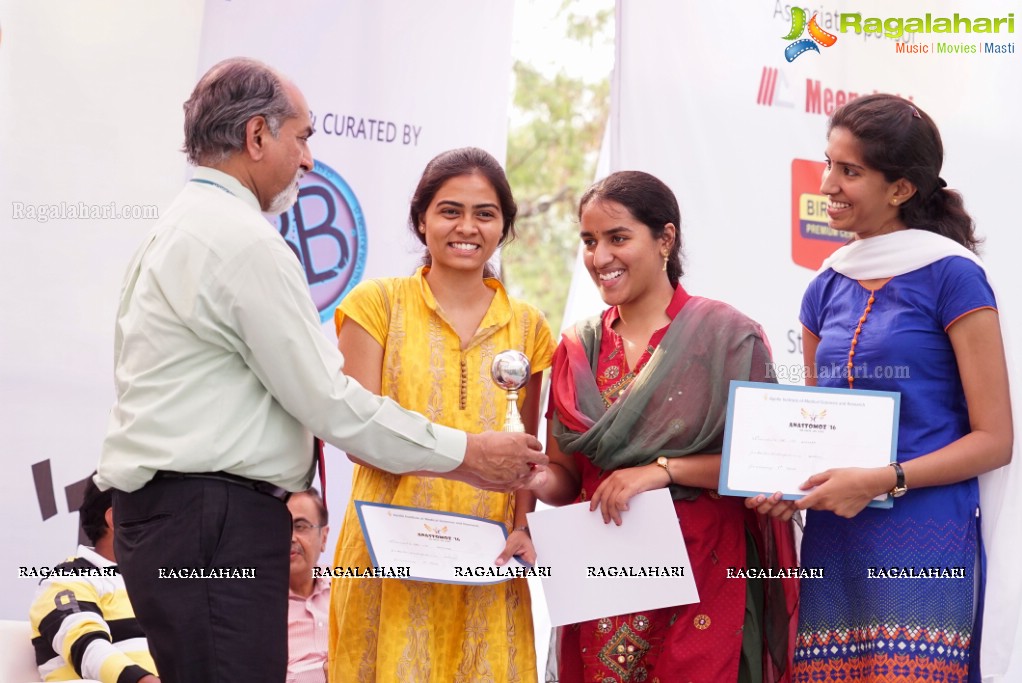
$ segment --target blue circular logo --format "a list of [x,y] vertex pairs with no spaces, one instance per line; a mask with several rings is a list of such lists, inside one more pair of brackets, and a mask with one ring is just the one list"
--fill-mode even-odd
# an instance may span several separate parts
[[277,219],[278,230],[295,253],[304,269],[313,299],[319,311],[321,322],[330,321],[339,302],[363,277],[367,252],[367,238],[364,215],[355,194],[341,176],[324,163],[316,160],[312,171],[304,176],[300,183],[298,199],[293,207]]

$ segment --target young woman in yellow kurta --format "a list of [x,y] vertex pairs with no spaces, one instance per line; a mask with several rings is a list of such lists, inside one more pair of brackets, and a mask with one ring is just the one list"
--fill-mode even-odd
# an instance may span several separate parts
[[[536,308],[510,298],[497,278],[488,277],[487,260],[512,233],[516,207],[503,171],[491,155],[472,147],[443,153],[428,164],[410,205],[411,226],[427,248],[427,262],[413,277],[372,280],[360,284],[344,299],[336,314],[339,345],[346,358],[345,371],[365,386],[436,422],[471,432],[502,429],[507,395],[491,381],[490,368],[494,355],[509,348],[521,351],[530,359],[533,375],[525,390],[519,393],[519,406],[528,432],[537,432],[541,374],[550,364],[553,346],[547,322]],[[331,590],[330,681],[444,683],[536,681],[536,667],[530,597],[525,578],[492,585],[469,586],[388,579],[335,579]],[[462,483],[410,474],[395,475],[356,463],[351,499],[469,514],[505,523],[510,534],[504,555],[519,554],[532,563],[535,559],[525,516],[535,503],[530,493],[507,494],[483,491]],[[333,566],[371,566],[371,562],[352,502],[348,504]]]

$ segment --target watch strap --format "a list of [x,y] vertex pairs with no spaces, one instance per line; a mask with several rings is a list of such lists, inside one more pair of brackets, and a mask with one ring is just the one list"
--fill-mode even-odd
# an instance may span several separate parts
[[667,472],[671,486],[675,484],[674,480],[669,468],[669,460],[664,456],[659,456],[656,461],[656,464],[661,467]]
[[904,494],[907,490],[905,483],[905,475],[902,466],[897,462],[893,462],[889,465],[896,470],[896,482],[894,487],[889,493],[894,497],[898,497]]

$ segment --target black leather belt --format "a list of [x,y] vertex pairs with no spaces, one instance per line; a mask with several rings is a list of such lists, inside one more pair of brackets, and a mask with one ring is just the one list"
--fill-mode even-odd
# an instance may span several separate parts
[[290,497],[292,492],[268,482],[255,480],[225,472],[193,473],[187,473],[168,471],[159,471],[154,475],[154,479],[202,479],[217,480],[245,487],[260,493],[268,495],[286,503]]

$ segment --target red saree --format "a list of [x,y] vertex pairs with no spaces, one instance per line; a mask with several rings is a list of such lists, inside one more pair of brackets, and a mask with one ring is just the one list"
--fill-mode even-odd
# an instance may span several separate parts
[[[566,333],[555,355],[551,397],[555,435],[564,452],[573,454],[582,476],[581,500],[587,500],[610,470],[651,463],[659,454],[672,457],[720,451],[729,380],[764,381],[770,357],[759,326],[723,303],[688,296],[679,285],[667,313],[673,322],[655,333],[635,369],[627,369],[621,341],[611,327],[618,314],[612,307],[598,320],[585,321]],[[745,508],[741,498],[722,497],[714,491],[684,487],[670,487],[702,602],[606,618],[563,627],[558,634],[557,670],[560,683],[592,682],[695,681],[714,683],[743,680],[787,682],[797,599],[797,579],[747,581],[728,577],[728,570],[756,566],[795,566],[795,556],[790,524],[772,524]]]

